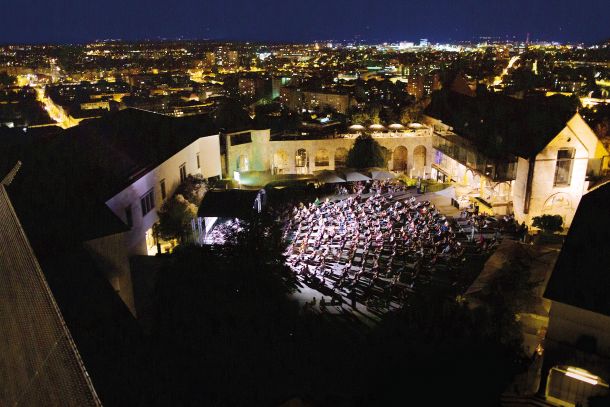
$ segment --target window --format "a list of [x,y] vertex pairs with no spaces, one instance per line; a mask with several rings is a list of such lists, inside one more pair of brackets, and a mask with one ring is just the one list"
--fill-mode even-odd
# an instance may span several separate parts
[[563,148],[558,151],[554,181],[554,186],[569,186],[570,184],[572,167],[575,150],[574,148]]
[[300,149],[296,151],[295,162],[295,166],[298,167],[306,167],[307,165],[307,153],[305,149]]
[[125,211],[126,223],[129,228],[132,228],[133,226],[133,219],[131,205],[125,208]]
[[186,163],[184,163],[179,167],[180,175],[180,181],[181,183],[185,181],[186,179]]
[[241,145],[242,144],[251,143],[252,141],[251,132],[244,132],[246,133],[234,134],[236,135],[231,135],[230,139],[231,141],[231,146]]
[[165,200],[166,196],[166,190],[165,179],[164,179],[160,181],[160,186],[161,196],[162,200]]
[[142,215],[143,217],[148,213],[155,207],[154,198],[154,190],[152,189],[149,191],[144,195],[140,198],[141,202]]
[[200,169],[200,157],[199,153],[197,153],[196,158],[197,165],[197,169]]

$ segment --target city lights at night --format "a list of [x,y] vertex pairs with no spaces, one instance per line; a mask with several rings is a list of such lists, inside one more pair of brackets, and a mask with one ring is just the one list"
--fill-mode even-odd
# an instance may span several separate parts
[[210,0],[80,1],[4,0],[0,47],[0,406],[264,406],[293,407],[422,405],[426,406],[610,406],[610,81],[610,2],[598,0],[482,1],[477,0],[281,1]]

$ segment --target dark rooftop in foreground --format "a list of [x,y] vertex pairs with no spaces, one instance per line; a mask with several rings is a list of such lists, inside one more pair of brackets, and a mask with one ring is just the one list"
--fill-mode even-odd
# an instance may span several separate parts
[[[105,204],[99,191],[106,191],[121,184],[112,184],[109,180],[120,180],[108,174],[112,170],[98,162],[87,161],[95,151],[95,145],[80,146],[87,153],[80,156],[74,148],[75,143],[67,131],[29,141],[12,151],[17,155],[6,158],[15,169],[16,157],[21,163],[17,171],[11,171],[11,184],[6,187],[13,206],[42,271],[87,369],[97,393],[104,404],[134,405],[135,382],[139,381],[137,360],[140,340],[140,329],[129,310],[116,293],[91,253],[83,245],[84,241],[127,231],[127,227]],[[3,248],[12,256],[20,253],[7,246],[3,239]],[[33,328],[33,332],[45,328],[42,323]],[[63,382],[58,378],[53,384],[60,386]],[[48,403],[55,406],[61,401]],[[29,292],[31,305],[35,305]],[[84,402],[77,405],[88,405]]]
[[47,405],[79,406],[101,406],[100,402],[86,371],[71,335],[67,328],[40,266],[16,215],[4,186],[0,183],[0,240],[2,244],[0,251],[0,304],[2,308],[0,352],[0,405],[42,406]]
[[193,116],[182,118],[175,118],[135,109],[128,109],[118,112],[113,112],[100,119],[87,121],[78,126],[41,137],[33,137],[27,142],[13,142],[4,170],[8,171],[19,159],[23,164],[8,190],[24,226],[35,248],[40,248],[39,243],[52,242],[68,239],[79,242],[126,231],[126,225],[105,206],[106,201],[171,156],[200,137],[215,134],[212,120],[207,116]]
[[[62,139],[63,143],[60,147],[67,154],[71,154],[73,159],[79,158],[83,162],[101,169],[118,182],[131,183],[139,178],[145,172],[155,167],[171,156],[202,136],[208,136],[216,133],[212,120],[208,115],[190,116],[179,118],[172,117],[137,109],[128,109],[112,113],[102,118],[85,122],[81,125],[68,129]],[[109,194],[116,194],[117,190],[104,191]],[[121,185],[114,185],[115,189]]]
[[610,183],[607,183],[583,196],[544,295],[548,299],[610,316],[610,296],[608,292],[610,285],[610,260],[608,256],[610,252],[610,211],[607,206],[610,201]]

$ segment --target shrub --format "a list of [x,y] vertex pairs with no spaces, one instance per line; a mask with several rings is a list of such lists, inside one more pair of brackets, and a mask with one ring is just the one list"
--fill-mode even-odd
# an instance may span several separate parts
[[415,187],[417,183],[417,179],[415,178],[411,178],[408,176],[404,174],[401,174],[396,177],[396,178],[408,187]]
[[545,233],[552,233],[559,232],[563,230],[563,218],[559,215],[541,215],[533,218],[532,225],[540,229]]

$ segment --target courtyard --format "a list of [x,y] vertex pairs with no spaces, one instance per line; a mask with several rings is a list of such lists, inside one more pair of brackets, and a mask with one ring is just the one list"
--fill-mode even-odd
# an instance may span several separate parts
[[294,206],[285,219],[286,263],[298,277],[300,287],[293,295],[306,312],[333,314],[351,313],[367,324],[377,322],[385,312],[402,308],[416,292],[435,289],[454,297],[461,295],[476,276],[484,262],[505,236],[515,237],[516,225],[511,217],[493,217],[477,213],[476,209],[460,211],[451,205],[450,193],[443,191],[421,194],[397,181],[373,181],[366,183],[354,183],[348,194],[345,187],[339,189],[344,194],[334,194],[315,201]]

